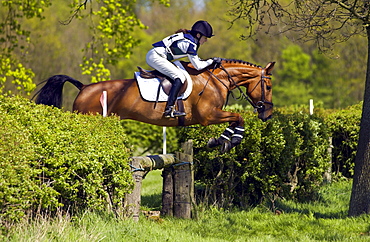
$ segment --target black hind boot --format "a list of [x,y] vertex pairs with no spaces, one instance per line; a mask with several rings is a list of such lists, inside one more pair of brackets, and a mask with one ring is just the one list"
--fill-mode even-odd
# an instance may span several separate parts
[[176,111],[174,105],[177,98],[180,90],[182,86],[182,83],[180,79],[178,78],[176,78],[172,84],[172,88],[171,88],[167,103],[164,113],[164,117],[167,118],[172,118],[181,116],[185,116],[187,114],[184,112]]

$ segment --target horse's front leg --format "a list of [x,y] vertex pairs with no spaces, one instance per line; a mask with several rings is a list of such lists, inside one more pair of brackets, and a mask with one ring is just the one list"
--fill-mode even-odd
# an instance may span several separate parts
[[[241,143],[244,136],[245,129],[244,128],[244,121],[240,115],[236,113],[231,113],[223,111],[219,115],[215,116],[218,117],[218,121],[224,120],[224,122],[229,122],[230,126],[226,128],[220,136],[219,138],[211,138],[208,142],[207,146],[210,148],[216,147],[217,146],[221,146],[221,152],[224,153],[228,152],[229,150],[238,145]],[[220,116],[224,116],[221,119]]]
[[213,148],[217,146],[221,145],[221,152],[224,153],[228,152],[230,150],[241,143],[244,137],[244,134],[245,130],[243,126],[239,126],[235,127],[229,126],[223,132],[220,136],[219,138],[211,138],[208,142],[207,146],[210,148]]

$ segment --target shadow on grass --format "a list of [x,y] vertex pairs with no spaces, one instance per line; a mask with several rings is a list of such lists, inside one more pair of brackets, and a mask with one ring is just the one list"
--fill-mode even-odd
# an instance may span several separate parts
[[275,207],[279,210],[283,211],[285,213],[297,213],[312,216],[318,219],[318,218],[329,219],[343,219],[347,217],[348,217],[348,211],[343,209],[338,211],[318,211],[323,209],[316,209],[314,205],[309,208],[305,208],[304,206],[300,207],[295,206],[297,205],[292,205],[285,203],[282,201],[276,201],[275,203]]
[[150,195],[142,195],[141,198],[141,206],[142,206],[150,210],[161,210],[162,200],[162,194],[152,194]]
[[350,200],[352,184],[351,180],[345,179],[347,180],[341,180],[328,184],[321,186],[319,190],[311,198],[307,197],[304,202],[297,202],[281,199],[276,199],[273,203],[268,204],[272,207],[285,213],[297,213],[315,217],[315,218],[334,219],[343,219],[348,217],[349,202]]

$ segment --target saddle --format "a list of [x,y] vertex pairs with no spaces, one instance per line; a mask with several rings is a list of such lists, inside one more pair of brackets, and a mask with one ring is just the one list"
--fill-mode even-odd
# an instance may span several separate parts
[[[141,78],[149,80],[150,79],[154,79],[159,80],[159,82],[156,95],[154,108],[155,108],[160,98],[161,92],[165,93],[165,95],[169,96],[172,86],[171,79],[167,76],[163,74],[156,70],[148,71],[138,66],[139,67],[137,67],[139,71],[136,75]],[[187,77],[179,92],[178,97],[176,103],[177,109],[182,112],[185,112],[184,104],[182,99],[186,99],[190,94],[192,89],[192,82],[189,75]],[[178,117],[178,125],[180,126],[184,126],[185,124],[185,118],[183,117]],[[182,64],[177,64],[177,66],[181,65]]]
[[[161,86],[163,90],[168,96],[172,87],[171,78],[163,74],[156,70],[149,71],[145,70],[139,66],[136,68],[138,68],[140,77],[144,78],[145,79],[151,79],[156,78],[160,80],[160,83],[158,92],[158,96]],[[186,79],[185,81],[181,88],[179,92],[179,96],[184,93],[187,89],[188,85],[188,81]]]

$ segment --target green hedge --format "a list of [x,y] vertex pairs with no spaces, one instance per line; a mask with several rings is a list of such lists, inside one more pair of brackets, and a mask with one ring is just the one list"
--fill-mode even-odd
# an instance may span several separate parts
[[323,117],[315,115],[311,116],[305,112],[284,113],[274,110],[274,118],[265,123],[258,120],[254,113],[237,110],[245,120],[246,133],[243,142],[229,153],[222,155],[218,149],[209,149],[205,148],[208,139],[212,137],[218,137],[228,125],[220,125],[204,127],[199,126],[195,129],[184,129],[181,135],[182,140],[193,139],[195,148],[195,158],[196,180],[202,200],[225,207],[232,205],[237,205],[242,207],[260,203],[262,199],[273,200],[278,197],[293,198],[304,200],[308,197],[312,198],[323,181],[323,174],[331,164],[327,150],[329,143],[329,133]]
[[[125,194],[132,189],[132,180],[128,165],[128,159],[132,154],[129,148],[135,151],[136,155],[142,152],[160,153],[162,142],[162,127],[153,126],[132,121],[121,121],[114,117],[104,118],[100,116],[79,115],[43,105],[38,105],[19,97],[0,97],[0,173],[0,218],[2,223],[19,219],[27,212],[54,211],[58,209],[91,208],[120,207]],[[309,116],[307,110],[300,108],[274,110],[274,119],[262,123],[253,112],[236,109],[244,118],[246,130],[243,142],[229,153],[222,155],[218,149],[210,149],[204,148],[210,137],[219,137],[228,124],[204,127],[200,126],[168,129],[168,141],[170,153],[178,150],[178,144],[189,139],[193,139],[194,147],[197,190],[200,200],[226,207],[236,205],[242,207],[260,203],[264,199],[272,201],[279,197],[308,200],[316,197],[317,188],[323,183],[323,173],[329,168],[331,159],[333,171],[339,176],[352,177],[357,143],[361,108],[361,104],[338,111],[315,110],[315,115]],[[332,159],[328,153],[329,137],[333,138]]]
[[345,109],[334,112],[326,116],[326,121],[329,127],[332,138],[332,156],[333,168],[332,166],[333,173],[339,176],[343,176],[348,178],[352,178],[354,173],[354,161],[356,154],[359,135],[360,123],[362,111],[362,102],[358,104]]
[[43,105],[37,105],[25,99],[18,97],[0,97],[0,144],[0,219],[2,223],[19,219],[28,211],[54,211],[61,208],[72,210],[76,208],[86,208],[103,209],[109,206],[115,208],[120,206],[126,193],[132,190],[132,177],[127,163],[131,153],[127,147],[127,139],[119,120],[115,117],[105,118],[98,116],[79,115]]

